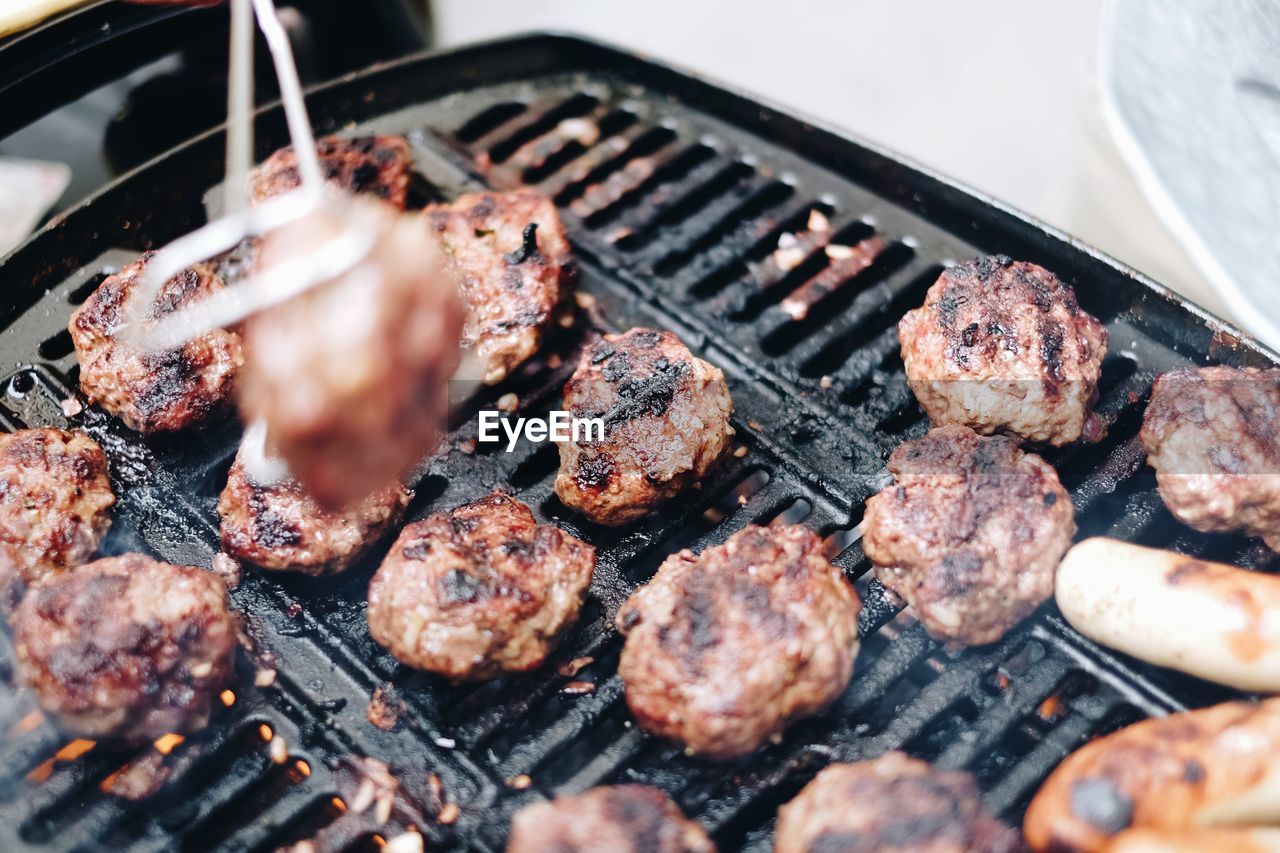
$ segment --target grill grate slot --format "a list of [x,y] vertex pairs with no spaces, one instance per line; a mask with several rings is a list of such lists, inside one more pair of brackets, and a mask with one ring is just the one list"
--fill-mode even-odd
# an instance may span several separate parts
[[[831,263],[822,273],[806,282],[780,303],[774,314],[782,323],[766,334],[761,343],[762,352],[775,357],[786,355],[804,340],[852,305],[859,292],[875,285],[907,264],[913,256],[912,250],[901,242],[886,246],[878,238],[872,237],[853,247],[854,255]],[[766,323],[774,318],[766,315]]]
[[583,116],[596,107],[599,102],[596,97],[583,93],[577,93],[550,109],[539,115],[533,109],[528,112],[529,121],[520,123],[509,135],[489,145],[476,145],[485,149],[485,154],[481,155],[489,164],[501,165],[524,146],[556,128],[562,121]]

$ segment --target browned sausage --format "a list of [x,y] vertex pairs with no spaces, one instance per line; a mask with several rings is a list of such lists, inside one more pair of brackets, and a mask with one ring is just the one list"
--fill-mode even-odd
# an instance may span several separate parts
[[1205,827],[1275,824],[1280,817],[1280,698],[1259,703],[1231,702],[1200,710],[1146,720],[1089,743],[1066,759],[1048,778],[1030,805],[1024,823],[1025,840],[1036,851],[1095,851],[1105,849],[1110,837],[1132,827],[1174,831]]

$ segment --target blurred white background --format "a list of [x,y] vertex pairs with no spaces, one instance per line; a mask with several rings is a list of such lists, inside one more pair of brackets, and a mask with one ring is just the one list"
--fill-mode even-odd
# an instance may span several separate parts
[[755,0],[643,0],[637,3],[585,0],[434,0],[438,40],[446,46],[527,30],[560,29],[595,36],[718,79],[887,146],[1033,214],[1128,263],[1223,316],[1229,316],[1223,304],[1147,204],[1101,121],[1097,91],[1098,51],[1106,0],[1039,2],[1019,0],[797,0],[788,4]]

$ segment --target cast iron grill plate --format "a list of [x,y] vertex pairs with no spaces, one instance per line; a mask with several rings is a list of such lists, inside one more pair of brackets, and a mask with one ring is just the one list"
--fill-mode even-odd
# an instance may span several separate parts
[[[556,199],[572,236],[585,300],[535,362],[459,410],[449,448],[422,471],[410,519],[509,487],[537,513],[596,544],[600,563],[584,613],[547,666],[529,675],[458,687],[400,666],[370,639],[364,618],[366,584],[386,545],[338,580],[284,578],[247,569],[234,597],[255,650],[242,654],[233,698],[205,730],[161,751],[123,752],[104,744],[67,743],[13,686],[10,650],[0,661],[0,849],[270,850],[315,835],[329,848],[369,849],[415,825],[433,849],[502,849],[511,812],[532,801],[612,782],[644,782],[665,789],[727,849],[768,850],[774,812],[825,764],[897,750],[976,774],[990,808],[1016,824],[1041,779],[1086,739],[1147,716],[1220,701],[1233,693],[1108,653],[1075,635],[1050,604],[996,645],[957,653],[941,647],[887,601],[851,535],[892,447],[928,426],[905,384],[894,327],[947,263],[997,251],[1044,265],[1075,286],[1084,307],[1102,319],[1111,335],[1098,408],[1111,425],[1105,441],[1046,453],[1073,494],[1081,536],[1106,534],[1262,569],[1273,564],[1269,551],[1241,537],[1200,535],[1175,523],[1162,506],[1136,436],[1153,375],[1185,363],[1272,364],[1272,355],[1157,285],[1024,217],[880,151],[659,65],[577,38],[541,34],[398,62],[322,87],[309,100],[321,131],[404,133],[416,152],[413,207],[483,187],[533,186]],[[669,552],[717,543],[745,524],[803,521],[819,529],[864,598],[863,646],[853,683],[836,705],[745,760],[720,765],[689,757],[631,725],[615,669],[620,643],[610,624],[617,607]],[[172,561],[208,566],[217,546],[215,504],[240,433],[235,423],[167,438],[142,439],[93,409],[68,420],[60,407],[77,383],[66,318],[109,271],[207,221],[222,167],[220,134],[208,135],[153,161],[55,223],[5,260],[0,415],[4,427],[69,424],[89,431],[107,447],[120,500],[107,552],[139,549]],[[740,450],[721,473],[644,522],[616,531],[591,525],[561,505],[553,494],[555,447],[474,445],[476,409],[514,392],[526,416],[554,408],[584,340],[604,329],[643,324],[672,330],[730,378]],[[351,763],[363,755],[387,762],[402,788],[385,825],[351,807],[360,783]],[[365,716],[374,691],[404,704],[394,729],[375,728]],[[860,247],[858,258],[831,261],[822,234],[805,229],[814,210],[831,221],[830,243]],[[285,141],[278,110],[259,117],[260,156]],[[794,234],[803,258],[786,271],[768,260],[783,233]],[[109,794],[131,770],[157,788],[137,801]],[[288,760],[274,763],[268,741],[287,743]],[[255,671],[276,668],[274,684],[254,686]]]

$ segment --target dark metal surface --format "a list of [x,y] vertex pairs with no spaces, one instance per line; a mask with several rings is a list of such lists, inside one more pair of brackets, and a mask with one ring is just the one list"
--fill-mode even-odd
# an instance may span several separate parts
[[[1039,781],[1085,739],[1147,715],[1217,701],[1229,692],[1108,654],[1072,633],[1050,604],[995,647],[948,652],[887,604],[858,545],[844,546],[891,448],[927,427],[904,382],[894,328],[900,313],[920,300],[942,263],[997,251],[1042,264],[1075,285],[1083,305],[1105,322],[1112,336],[1098,408],[1112,425],[1104,442],[1049,452],[1074,498],[1082,536],[1104,533],[1261,567],[1271,554],[1239,537],[1199,535],[1176,524],[1162,507],[1135,436],[1153,374],[1189,362],[1267,363],[1270,356],[1161,289],[1025,219],[886,155],[739,96],[612,49],[562,36],[535,36],[397,63],[321,89],[310,100],[321,129],[407,133],[417,155],[415,204],[479,187],[531,183],[558,200],[569,227],[589,304],[548,346],[548,355],[488,393],[516,393],[526,414],[552,409],[594,316],[610,328],[641,324],[671,329],[730,377],[743,453],[717,478],[640,524],[617,531],[592,526],[564,508],[552,494],[555,447],[521,445],[511,454],[469,444],[476,423],[460,412],[450,451],[433,460],[418,486],[413,518],[508,485],[538,513],[596,544],[600,560],[589,603],[548,667],[484,685],[452,686],[402,667],[372,642],[364,619],[364,589],[381,551],[337,580],[283,579],[248,570],[234,597],[256,649],[244,656],[233,704],[163,759],[170,772],[155,795],[137,802],[103,794],[128,756],[101,745],[67,761],[55,758],[64,741],[10,689],[0,707],[0,819],[0,849],[270,849],[305,838],[366,848],[414,824],[431,849],[501,849],[512,810],[537,799],[613,781],[643,781],[665,789],[727,849],[768,849],[773,815],[823,764],[901,748],[941,766],[974,771],[992,808],[1016,823]],[[631,725],[614,668],[620,644],[609,622],[618,605],[672,550],[718,542],[747,523],[805,520],[825,535],[865,598],[864,644],[853,683],[835,707],[745,760],[723,766],[691,758]],[[12,374],[0,387],[0,411],[8,426],[67,423],[59,405],[76,379],[66,317],[102,274],[206,221],[205,194],[219,178],[222,142],[215,134],[158,159],[51,226],[0,265],[5,294],[0,360]],[[91,411],[71,420],[105,441],[121,499],[110,549],[142,548],[170,560],[208,565],[216,549],[216,498],[239,435],[235,425],[164,439],[143,440]],[[887,246],[870,267],[850,277],[830,270],[821,249],[782,276],[763,263],[783,232],[801,230],[815,208],[829,217],[843,243],[878,235]],[[403,787],[387,826],[374,826],[376,808],[354,817],[352,756],[386,761]],[[371,694],[386,684],[405,706],[393,730],[377,729],[365,716]],[[281,118],[272,111],[259,120],[260,154],[283,142]],[[290,760],[273,764],[264,735],[286,740]],[[254,671],[275,666],[275,684],[254,687]],[[779,303],[814,297],[803,318]],[[585,656],[593,661],[575,675],[563,664]],[[570,681],[593,683],[590,691],[564,690]]]

